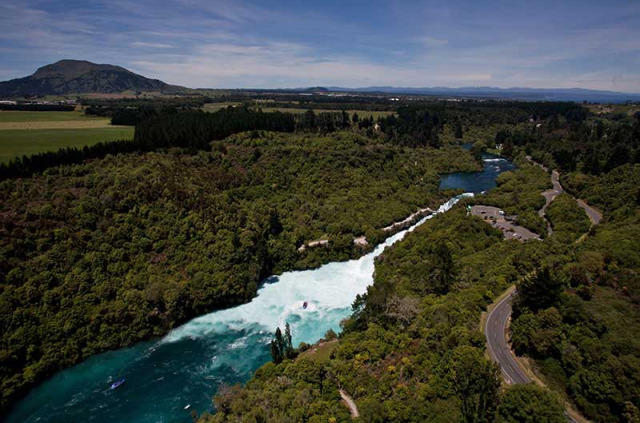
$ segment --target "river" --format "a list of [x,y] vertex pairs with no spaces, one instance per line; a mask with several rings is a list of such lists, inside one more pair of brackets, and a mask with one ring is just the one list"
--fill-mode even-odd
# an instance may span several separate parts
[[[74,367],[60,372],[34,389],[14,407],[6,422],[43,422],[68,423],[81,422],[112,423],[191,422],[190,410],[201,412],[212,409],[212,397],[219,385],[246,382],[255,370],[270,359],[268,344],[276,327],[290,322],[295,346],[301,342],[314,343],[330,328],[339,332],[339,322],[350,314],[352,300],[371,284],[375,256],[434,215],[423,219],[410,228],[390,237],[373,251],[357,260],[330,263],[314,270],[288,272],[268,278],[261,286],[256,297],[249,303],[198,317],[173,330],[162,339],[138,344],[130,348],[107,352],[90,358]],[[473,193],[485,191],[495,186],[495,176],[516,166],[506,160],[492,155],[484,155],[484,171],[473,173],[455,173],[442,177],[441,188],[460,188]],[[440,213],[449,210],[464,194],[450,200],[438,209]],[[110,383],[125,377],[126,383],[116,390],[109,390]],[[302,308],[306,300],[309,307]]]

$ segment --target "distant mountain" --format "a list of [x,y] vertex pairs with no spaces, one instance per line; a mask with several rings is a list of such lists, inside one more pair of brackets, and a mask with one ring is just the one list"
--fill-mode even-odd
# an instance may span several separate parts
[[0,82],[0,97],[19,97],[53,95],[62,95],[82,93],[117,93],[125,91],[156,91],[166,89],[171,86],[157,79],[150,79],[132,72],[122,67],[106,64],[96,64],[88,61],[68,60],[62,60],[55,63],[41,67],[33,75],[4,82]]
[[305,89],[304,88],[303,92],[310,93],[328,93],[329,91],[330,90],[324,87],[310,87]]
[[439,87],[424,87],[420,88],[408,87],[374,86],[372,87],[353,88],[335,87],[327,87],[331,91],[366,93],[375,93],[421,95],[448,96],[466,98],[486,98],[532,100],[565,101],[621,102],[630,101],[640,101],[640,94],[584,89],[580,88],[556,89],[515,87],[511,88],[485,87],[463,87],[459,88]]

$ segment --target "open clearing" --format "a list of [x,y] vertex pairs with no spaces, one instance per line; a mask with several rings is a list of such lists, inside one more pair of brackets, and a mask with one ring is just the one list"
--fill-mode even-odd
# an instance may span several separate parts
[[104,128],[111,127],[109,118],[101,117],[85,116],[82,111],[65,112],[53,111],[55,112],[11,111],[0,111],[0,131],[7,130],[26,130],[49,129],[73,129]]
[[103,120],[92,120],[70,121],[55,121],[47,122],[49,121],[26,122],[0,122],[0,131],[9,130],[30,130],[53,129],[76,129],[99,128],[107,128],[112,127],[109,120]]
[[0,111],[0,162],[7,162],[14,157],[48,151],[53,151],[65,147],[79,147],[96,144],[101,141],[107,141],[133,138],[134,128],[125,126],[111,126],[109,118],[87,116],[81,111],[66,112],[54,111],[37,112],[33,111]]
[[204,111],[209,112],[215,112],[223,108],[225,108],[229,106],[239,106],[243,103],[237,102],[222,102],[218,103],[206,103],[202,108]]
[[69,112],[59,111],[0,111],[0,123],[13,122],[50,122],[73,121],[102,121],[109,119],[102,117],[87,116],[81,111],[73,111]]
[[65,147],[79,147],[96,144],[101,141],[109,141],[133,138],[134,127],[115,126],[100,128],[70,129],[45,129],[23,130],[0,130],[0,162],[7,162],[14,157],[48,151],[53,151]]

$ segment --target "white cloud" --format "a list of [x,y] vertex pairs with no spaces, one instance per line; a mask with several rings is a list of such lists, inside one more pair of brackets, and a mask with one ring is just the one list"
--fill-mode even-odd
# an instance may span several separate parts
[[166,49],[173,48],[173,46],[169,44],[158,43],[148,42],[136,41],[131,43],[132,46],[135,47],[147,48]]
[[445,46],[449,44],[449,41],[446,39],[440,39],[432,37],[426,36],[428,37],[422,37],[417,40],[427,47],[441,47]]
[[[285,87],[323,85],[357,86],[380,85],[415,86],[464,86],[475,85],[557,87],[575,87],[640,91],[640,43],[640,26],[614,21],[599,26],[571,25],[560,18],[538,27],[529,19],[527,28],[518,28],[518,22],[488,22],[483,16],[463,15],[430,17],[413,29],[407,23],[406,16],[388,17],[390,28],[382,31],[362,20],[345,19],[343,15],[322,14],[314,8],[269,9],[251,4],[246,0],[218,0],[209,3],[196,0],[178,0],[152,3],[148,0],[112,0],[102,3],[93,3],[71,10],[61,7],[55,11],[39,10],[37,3],[20,0],[3,0],[0,4],[0,61],[8,70],[2,78],[22,76],[49,62],[67,57],[120,65],[147,76],[190,87]],[[398,11],[408,13],[405,6]]]
[[368,85],[423,85],[467,83],[486,83],[492,80],[492,74],[485,72],[468,72],[463,70],[449,69],[443,71],[443,65],[434,66],[433,71],[420,67],[402,64],[377,64],[354,57],[344,56],[337,56],[318,58],[313,49],[305,45],[290,43],[269,43],[260,45],[216,44],[200,46],[190,55],[178,60],[166,60],[162,56],[155,60],[138,60],[133,62],[137,69],[147,72],[154,72],[154,76],[176,83],[190,86],[231,88],[240,86],[257,88],[282,87],[283,81],[286,86],[325,85],[361,86]]

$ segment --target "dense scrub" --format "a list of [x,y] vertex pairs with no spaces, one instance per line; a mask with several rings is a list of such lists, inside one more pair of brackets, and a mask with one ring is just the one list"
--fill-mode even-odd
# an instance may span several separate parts
[[[370,242],[383,238],[382,228],[423,206],[435,206],[445,195],[437,191],[439,173],[478,168],[470,153],[447,146],[449,142],[481,141],[474,150],[497,147],[506,156],[522,159],[526,153],[551,167],[560,166],[568,191],[603,209],[606,219],[579,244],[572,242],[584,227],[573,204],[561,197],[549,216],[560,234],[544,242],[503,241],[501,234],[479,219],[467,215],[461,206],[428,222],[378,258],[374,285],[354,302],[354,315],[344,322],[342,337],[325,360],[304,352],[297,360],[262,366],[245,388],[222,388],[215,400],[217,415],[202,417],[206,421],[343,421],[350,417],[337,392],[342,387],[354,397],[364,421],[433,421],[450,422],[527,421],[532,414],[558,423],[562,417],[556,396],[531,388],[500,389],[497,369],[484,358],[485,341],[478,324],[481,312],[510,284],[519,283],[520,301],[514,306],[513,343],[518,352],[535,358],[551,386],[571,398],[586,415],[597,421],[634,421],[639,413],[638,319],[640,258],[638,204],[638,115],[615,119],[587,115],[585,107],[569,103],[473,102],[456,104],[429,102],[397,107],[397,116],[355,122],[343,113],[267,114],[241,107],[214,114],[187,112],[139,122],[135,143],[107,146],[91,157],[67,151],[69,163],[126,151],[90,163],[52,168],[33,178],[0,183],[0,298],[2,407],[43,378],[94,353],[158,335],[191,316],[249,299],[267,273],[315,266],[325,261],[351,258],[365,251],[353,243],[353,237],[365,234]],[[540,193],[550,186],[549,174],[518,159],[519,170],[502,175],[495,190],[472,201],[495,205],[519,216],[519,223],[543,235],[547,227],[536,212],[545,203]],[[16,172],[42,172],[49,156],[17,163]],[[306,241],[328,237],[329,247],[297,250]]]
[[506,147],[519,147],[524,149],[538,161],[550,168],[558,168],[563,173],[578,171],[585,174],[598,176],[603,173],[607,173],[622,165],[640,163],[640,112],[633,115],[625,115],[609,118],[597,115],[591,116],[587,119],[573,120],[559,114],[553,115],[545,119],[534,119],[530,124],[505,130],[498,134],[496,139]]
[[[552,386],[569,396],[587,417],[599,422],[631,422],[637,419],[640,402],[640,324],[639,316],[640,294],[640,219],[635,198],[637,187],[632,180],[639,175],[631,175],[631,166],[625,165],[599,177],[582,177],[574,173],[568,177],[573,189],[601,207],[605,215],[605,223],[593,228],[583,242],[567,248],[565,254],[557,256],[553,265],[519,287],[520,300],[516,305],[512,341],[517,352],[529,355],[537,360],[541,370]],[[561,196],[548,213],[554,227],[559,230],[558,240],[571,243],[589,225],[586,216],[578,215],[582,210],[567,196]],[[581,186],[576,181],[589,181]]]
[[[480,314],[499,292],[518,279],[520,274],[532,271],[545,255],[545,244],[535,243],[503,242],[501,233],[477,218],[468,216],[460,206],[448,213],[435,217],[383,253],[377,260],[374,284],[363,297],[356,299],[353,316],[342,324],[345,332],[327,360],[315,361],[312,354],[304,353],[297,360],[263,366],[245,388],[226,389],[214,399],[218,412],[213,416],[203,416],[202,421],[252,422],[257,421],[342,421],[348,418],[347,409],[339,403],[338,387],[350,393],[358,405],[362,421],[373,422],[485,422],[495,420],[496,411],[504,401],[505,407],[515,403],[499,390],[498,369],[484,358],[484,337],[479,329]],[[531,403],[531,407],[545,410],[558,421],[563,412],[552,395],[545,404]],[[523,401],[528,404],[533,397],[529,395]],[[442,284],[445,273],[448,283]]]
[[616,168],[610,172],[599,176],[589,175],[578,172],[569,173],[562,180],[567,190],[603,211],[609,220],[624,219],[635,214],[636,210],[640,205],[640,164],[626,164]]
[[569,243],[575,241],[590,230],[591,223],[585,212],[571,196],[563,193],[555,198],[546,211],[547,218],[549,219],[553,232],[553,236],[564,243]]
[[[517,283],[519,295],[513,310],[512,343],[517,352],[535,358],[538,371],[552,389],[569,398],[587,418],[604,422],[634,422],[640,414],[640,356],[638,308],[640,301],[640,261],[637,165],[621,164],[597,176],[575,171],[562,178],[570,192],[603,210],[605,218],[602,224],[592,229],[585,213],[569,195],[561,195],[547,211],[556,233],[545,242],[520,243],[502,240],[501,234],[477,218],[465,215],[461,207],[433,219],[381,255],[376,263],[375,282],[366,295],[356,298],[353,316],[343,323],[344,332],[328,359],[312,365],[317,378],[309,382],[299,370],[308,366],[308,352],[296,361],[265,365],[244,389],[235,388],[216,397],[217,415],[203,417],[203,421],[261,421],[277,414],[279,419],[321,421],[345,419],[347,410],[338,408],[337,388],[348,390],[358,405],[363,421],[493,421],[516,422],[539,421],[558,422],[565,421],[558,398],[548,390],[532,387],[516,387],[500,391],[495,383],[497,376],[481,355],[485,344],[478,327],[479,314],[508,284]],[[544,235],[547,227],[537,212],[545,204],[541,192],[551,187],[549,173],[520,159],[518,170],[501,175],[496,190],[467,201],[495,205],[519,216],[520,223]],[[546,137],[561,127],[565,134],[578,128],[584,116],[578,114],[572,124],[552,112],[534,133],[525,119],[517,125],[523,137],[513,145],[514,133],[503,133],[497,137],[513,156],[522,157],[524,147],[553,166],[555,148],[545,144]],[[294,400],[295,388],[307,387],[304,404]],[[474,383],[463,383],[455,378],[464,373]],[[477,372],[462,372],[462,363],[470,364]],[[542,116],[532,116],[533,123],[541,121]]]
[[[353,236],[366,234],[372,242],[383,235],[379,229],[427,205],[435,206],[444,198],[437,190],[439,173],[477,168],[471,156],[458,148],[408,149],[381,144],[351,133],[338,133],[325,137],[253,132],[215,143],[213,151],[196,154],[154,153],[111,156],[86,164],[49,169],[40,177],[4,181],[0,186],[0,300],[2,400],[3,408],[21,392],[56,371],[106,349],[120,347],[161,334],[189,317],[249,300],[255,293],[260,280],[272,272],[316,266],[325,261],[354,257],[364,251],[353,243]],[[329,248],[311,248],[300,254],[297,249],[303,242],[327,236],[330,240]]]

